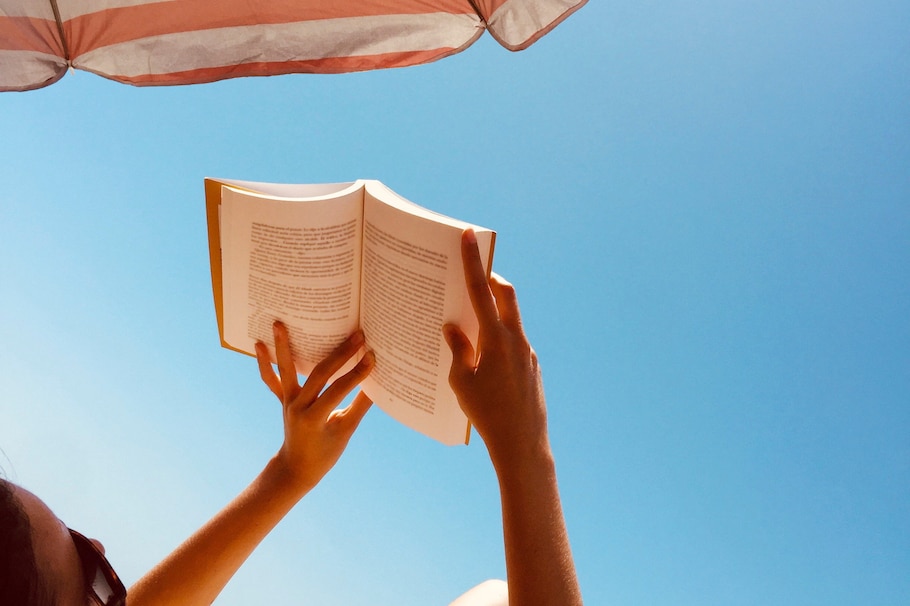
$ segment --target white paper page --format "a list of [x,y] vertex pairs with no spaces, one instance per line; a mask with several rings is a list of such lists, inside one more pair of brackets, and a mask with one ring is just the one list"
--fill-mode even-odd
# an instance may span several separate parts
[[249,190],[275,198],[299,199],[339,197],[351,190],[357,190],[362,188],[362,182],[350,182],[323,184],[285,184],[223,179],[213,179],[229,186],[236,186],[236,189]]
[[288,326],[298,371],[305,374],[358,327],[360,248],[362,190],[352,190],[339,197],[326,200],[277,200],[224,186],[222,195],[221,220],[224,321],[224,338],[231,346],[252,353],[257,339],[273,347],[272,323],[279,319]]
[[370,195],[384,202],[389,205],[403,210],[409,214],[426,218],[432,221],[457,228],[461,231],[469,227],[474,227],[478,233],[492,231],[464,221],[442,214],[419,205],[401,196],[377,180],[362,180],[359,181]]
[[[442,335],[442,325],[447,322],[457,323],[476,343],[477,324],[466,289],[460,252],[460,243],[464,222],[434,223],[380,203],[371,203],[371,191],[368,187],[365,199],[362,304],[362,325],[368,344],[376,356],[376,364],[373,371],[363,384],[364,391],[387,413],[404,424],[448,444],[464,444],[467,422],[448,383],[451,355]],[[478,238],[485,260],[491,244],[492,233],[479,227]],[[385,315],[378,302],[394,312]]]

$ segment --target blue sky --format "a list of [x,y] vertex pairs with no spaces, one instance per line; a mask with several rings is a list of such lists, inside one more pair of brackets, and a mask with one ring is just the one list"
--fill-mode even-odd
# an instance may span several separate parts
[[[910,8],[904,2],[591,3],[526,51],[510,54],[487,37],[460,55],[427,66],[361,74],[244,79],[191,87],[137,89],[78,72],[41,91],[0,95],[0,444],[5,474],[41,495],[68,524],[102,540],[125,580],[133,581],[242,489],[280,445],[280,415],[252,360],[219,348],[211,297],[202,190],[203,176],[284,182],[327,182],[376,177],[416,203],[498,230],[495,269],[516,284],[529,334],[542,360],[565,513],[584,595],[588,604],[906,604],[910,599],[910,78]],[[219,604],[445,604],[474,583],[504,575],[496,481],[478,439],[466,448],[444,448],[372,411],[334,472],[275,530],[222,595]]]

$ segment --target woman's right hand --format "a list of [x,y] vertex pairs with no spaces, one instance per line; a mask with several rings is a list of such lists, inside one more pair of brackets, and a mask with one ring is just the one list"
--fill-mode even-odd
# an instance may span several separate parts
[[455,325],[445,325],[444,333],[453,355],[449,381],[463,410],[484,441],[496,466],[533,454],[540,448],[548,449],[546,409],[540,370],[536,354],[526,338],[521,321],[516,294],[513,286],[494,273],[488,281],[484,271],[473,230],[466,230],[462,238],[462,253],[467,287],[479,325],[477,352],[462,331]]

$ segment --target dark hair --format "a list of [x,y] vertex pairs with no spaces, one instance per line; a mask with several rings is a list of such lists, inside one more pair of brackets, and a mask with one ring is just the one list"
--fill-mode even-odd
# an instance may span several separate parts
[[20,503],[13,492],[12,485],[0,477],[0,603],[5,605],[38,606],[49,603],[35,560],[29,520]]

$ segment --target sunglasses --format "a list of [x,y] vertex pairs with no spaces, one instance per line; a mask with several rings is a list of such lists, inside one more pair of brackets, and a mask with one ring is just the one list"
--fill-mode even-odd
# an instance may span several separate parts
[[126,589],[102,552],[92,541],[76,531],[68,529],[74,543],[82,565],[89,598],[93,606],[124,606],[126,598]]

